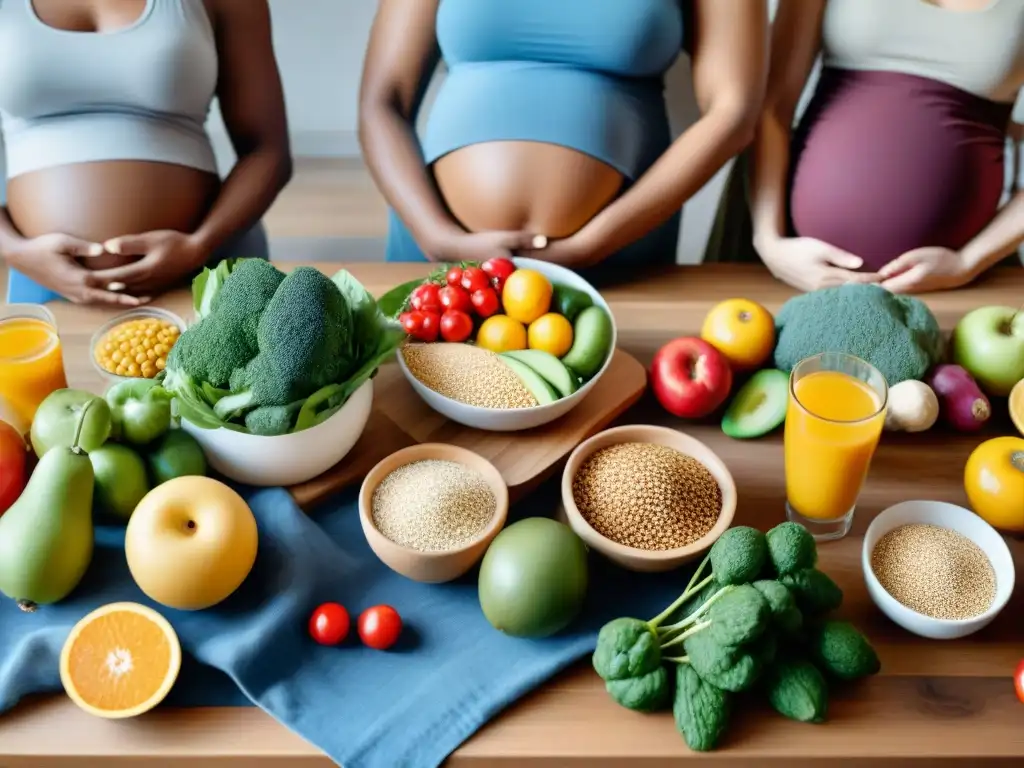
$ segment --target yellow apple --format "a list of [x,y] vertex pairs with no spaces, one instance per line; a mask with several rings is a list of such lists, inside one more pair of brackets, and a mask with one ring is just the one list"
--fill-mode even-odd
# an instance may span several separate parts
[[201,476],[183,476],[159,485],[144,497],[133,512],[126,529],[125,546],[128,566],[139,588],[151,599],[163,605],[180,610],[200,610],[221,603],[241,585],[251,570],[257,554],[258,536],[256,521],[246,502],[232,489],[217,480]]

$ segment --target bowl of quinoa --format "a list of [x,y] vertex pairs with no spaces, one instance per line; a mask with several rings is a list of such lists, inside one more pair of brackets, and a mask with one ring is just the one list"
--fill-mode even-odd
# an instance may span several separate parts
[[462,576],[481,559],[490,543],[505,524],[508,511],[508,489],[499,470],[478,454],[460,447],[439,443],[424,443],[399,450],[379,462],[364,479],[359,496],[359,510],[361,526],[368,543],[379,559],[392,570],[412,580],[427,583],[447,582]]
[[635,571],[650,572],[671,570],[701,557],[733,522],[737,498],[736,485],[726,465],[710,448],[687,434],[659,426],[629,425],[605,430],[583,442],[571,453],[563,473],[561,489],[563,506],[570,527],[592,548],[622,567]]

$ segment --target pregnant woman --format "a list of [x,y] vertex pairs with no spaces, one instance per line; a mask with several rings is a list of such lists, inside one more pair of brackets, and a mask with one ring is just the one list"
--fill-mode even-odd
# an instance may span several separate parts
[[[291,165],[282,90],[271,41],[267,0],[0,0],[0,111],[6,155],[7,185],[6,208],[0,208],[0,255],[10,268],[9,301],[42,302],[61,297],[78,302],[135,306],[179,283],[208,262],[230,256],[268,257],[260,219],[290,177]],[[222,183],[204,125],[215,95],[239,159]]]
[[[895,292],[918,292],[962,286],[1011,254],[1024,242],[1024,192],[1017,191],[1000,210],[1004,188],[1006,143],[1015,99],[1024,85],[1024,0],[780,0],[773,32],[773,55],[765,108],[751,160],[750,226],[746,228],[746,242],[728,241],[744,232],[739,214],[723,216],[710,259],[742,258],[752,247],[776,277],[804,291],[850,281],[876,282]],[[798,101],[819,51],[824,66],[810,102],[793,136],[789,131]],[[741,167],[724,199],[730,214],[738,214],[743,181]]]
[[[539,247],[532,255],[577,269],[603,263],[616,266],[674,262],[681,205],[750,140],[760,107],[767,67],[767,6],[759,0],[407,0],[382,0],[372,30],[361,90],[360,137],[369,168],[392,209],[387,254],[389,261],[474,261]],[[685,38],[692,53],[693,82],[702,117],[673,142],[670,135],[662,78],[681,52]],[[431,109],[421,147],[414,131],[420,105],[436,62],[442,57],[449,71]]]

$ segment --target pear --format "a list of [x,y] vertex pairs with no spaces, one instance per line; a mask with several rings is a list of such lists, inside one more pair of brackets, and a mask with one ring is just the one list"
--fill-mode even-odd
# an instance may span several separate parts
[[32,612],[39,606],[59,602],[75,589],[83,577],[92,559],[94,540],[92,509],[94,474],[90,459],[79,443],[85,418],[93,403],[89,402],[79,413],[77,426],[71,446],[55,446],[42,456],[20,497],[0,519],[0,593],[15,600],[22,610]]

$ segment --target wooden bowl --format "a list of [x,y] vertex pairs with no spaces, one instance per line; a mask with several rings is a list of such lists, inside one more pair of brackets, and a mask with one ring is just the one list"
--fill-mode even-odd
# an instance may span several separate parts
[[[365,477],[359,495],[359,515],[364,534],[372,550],[383,563],[396,572],[415,581],[427,583],[440,583],[453,580],[465,574],[482,558],[490,543],[505,524],[509,505],[507,485],[498,469],[488,461],[474,452],[452,445],[437,443],[426,443],[408,447],[391,454],[379,462]],[[493,518],[481,533],[460,548],[436,552],[423,552],[400,545],[385,537],[373,523],[372,506],[374,493],[382,481],[392,472],[402,466],[421,460],[455,461],[479,472],[490,486],[496,499],[496,508]]]
[[[669,428],[645,425],[627,425],[600,432],[579,445],[569,457],[562,476],[561,494],[566,517],[571,528],[588,546],[628,570],[643,572],[658,572],[671,570],[703,556],[733,521],[737,500],[737,491],[732,475],[722,460],[707,446],[689,435]],[[583,463],[595,452],[612,445],[631,442],[651,443],[669,447],[695,459],[705,466],[717,481],[722,494],[722,507],[717,521],[711,530],[700,539],[686,546],[668,550],[652,551],[627,546],[611,540],[596,531],[583,517],[575,503],[573,491],[573,480]]]

